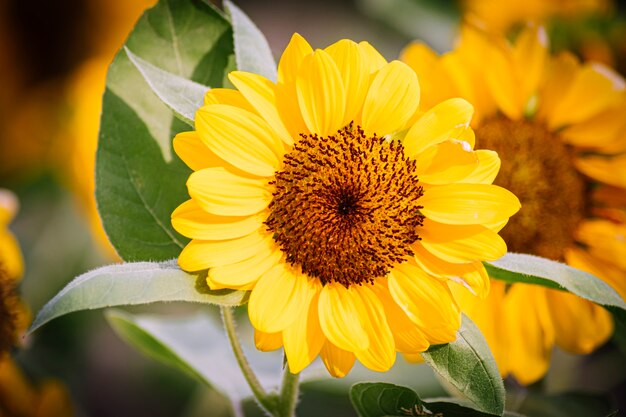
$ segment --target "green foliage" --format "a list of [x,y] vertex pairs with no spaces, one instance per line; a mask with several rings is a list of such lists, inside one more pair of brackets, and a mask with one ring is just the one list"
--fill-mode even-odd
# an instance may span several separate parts
[[[402,416],[461,417],[489,417],[494,415],[478,411],[469,404],[454,398],[444,398],[428,400],[422,400],[412,389],[392,384],[380,383],[357,383],[350,389],[350,398],[353,405],[360,417],[378,417],[391,416],[398,417]],[[515,413],[504,412],[505,417],[524,417]]]
[[464,315],[461,327],[458,332],[456,341],[450,344],[433,346],[422,355],[427,363],[446,380],[475,405],[477,409],[486,413],[497,415],[502,415],[504,410],[505,394],[504,385],[493,356],[484,338],[476,326],[468,317]]
[[236,64],[238,70],[259,74],[274,82],[277,80],[277,73],[276,64],[273,58],[271,50],[268,43],[263,34],[258,28],[236,5],[229,1],[225,0],[224,7],[230,17],[233,27]]
[[[232,56],[234,52],[231,26],[222,13],[201,1],[183,0],[163,0],[144,13],[110,67],[104,97],[96,165],[96,197],[105,230],[117,252],[125,261],[162,261],[177,257],[187,240],[175,232],[170,223],[170,217],[173,210],[188,197],[185,184],[190,172],[174,154],[171,146],[173,135],[190,128],[177,119],[160,97],[173,108],[181,104],[180,99],[174,100],[168,92],[183,82],[187,91],[194,91],[194,97],[189,97],[190,103],[198,103],[200,86],[221,87],[226,73],[232,69]],[[192,111],[188,103],[184,109],[176,107],[178,113],[188,120]],[[126,50],[132,51],[133,65]],[[168,73],[177,77],[164,77]],[[182,79],[194,81],[184,83]]]
[[160,263],[151,262],[129,263],[102,267],[79,276],[72,281],[43,307],[35,319],[30,330],[32,332],[54,318],[73,312],[114,306],[147,304],[156,302],[179,301],[229,306],[235,306],[247,302],[248,293],[243,291],[225,290],[211,291],[203,287],[205,277],[189,275],[178,268],[174,261]]

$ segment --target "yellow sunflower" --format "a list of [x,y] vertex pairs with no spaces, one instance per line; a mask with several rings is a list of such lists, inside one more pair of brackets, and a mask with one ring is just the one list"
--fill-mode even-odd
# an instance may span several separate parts
[[[496,150],[502,160],[502,169],[494,182],[512,191],[521,199],[522,209],[501,232],[511,251],[534,254],[560,261],[590,272],[603,279],[626,298],[626,221],[626,135],[626,97],[624,80],[609,68],[594,62],[581,63],[569,53],[549,56],[547,36],[541,27],[529,26],[511,44],[503,38],[489,36],[469,26],[464,28],[459,45],[451,52],[438,56],[422,43],[413,43],[403,51],[401,59],[413,68],[421,79],[428,82],[429,90],[423,89],[422,102],[428,103],[426,108],[447,97],[461,96],[476,106],[476,116],[472,122],[478,145]],[[609,338],[613,328],[611,316],[604,309],[570,294],[529,285],[513,285],[508,287],[494,281],[487,302],[479,305],[458,290],[462,307],[478,324],[489,341],[503,375],[513,374],[521,383],[531,383],[544,375],[548,368],[551,349],[555,343],[572,353],[589,353]]]
[[473,109],[464,99],[449,99],[425,113],[419,111],[420,85],[414,71],[399,61],[388,62],[369,44],[342,40],[324,49],[314,49],[296,33],[280,59],[277,84],[257,74],[234,71],[228,77],[237,90],[215,89],[207,93],[204,106],[196,113],[196,131],[179,134],[173,141],[177,154],[194,170],[187,183],[190,198],[172,213],[172,222],[177,231],[193,239],[180,254],[179,265],[186,271],[208,270],[209,287],[251,290],[248,310],[259,350],[284,348],[291,373],[298,373],[319,355],[333,377],[346,376],[356,359],[372,370],[386,371],[394,364],[396,352],[419,353],[430,345],[454,341],[461,314],[445,281],[453,277],[484,297],[489,282],[481,261],[500,258],[507,248],[497,232],[519,208],[519,200],[508,191],[491,183],[499,168],[496,155],[489,151],[473,151],[473,131],[468,127]]

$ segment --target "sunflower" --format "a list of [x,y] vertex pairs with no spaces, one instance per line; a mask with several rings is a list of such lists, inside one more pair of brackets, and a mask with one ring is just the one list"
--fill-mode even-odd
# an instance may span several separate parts
[[251,290],[248,311],[255,333],[256,346],[261,350],[284,349],[291,373],[298,373],[319,355],[332,376],[345,376],[357,359],[371,370],[386,371],[393,365],[397,351],[411,354],[425,351],[430,345],[452,342],[460,325],[460,311],[445,281],[454,277],[483,297],[490,283],[480,261],[496,259],[506,253],[506,245],[497,232],[520,205],[515,195],[491,183],[500,167],[494,152],[473,150],[473,131],[468,127],[473,109],[464,99],[450,99],[424,113],[419,111],[420,85],[414,71],[399,61],[388,62],[369,44],[342,40],[326,48],[313,50],[306,40],[295,33],[279,61],[277,83],[252,73],[232,71],[228,78],[237,89],[210,89],[203,105],[196,113],[195,131],[180,134],[173,140],[176,153],[194,170],[186,183],[191,197],[172,213],[172,223],[177,231],[193,240],[181,252],[178,262],[185,271],[208,270],[208,284],[212,289],[227,288]]
[[[564,262],[602,278],[626,298],[626,243],[624,239],[626,232],[626,170],[626,138],[623,134],[625,126],[626,98],[623,79],[606,66],[592,62],[582,63],[569,53],[551,56],[548,51],[548,40],[543,28],[531,25],[525,28],[512,44],[503,38],[490,36],[470,26],[464,27],[459,45],[451,52],[438,56],[422,43],[413,43],[403,51],[401,59],[413,68],[421,79],[428,81],[429,89],[423,89],[422,102],[431,107],[436,101],[455,96],[465,97],[476,106],[476,116],[472,122],[478,145],[496,150],[504,162],[495,183],[513,191],[521,199],[522,209],[501,232],[511,251],[533,254]],[[613,327],[611,316],[604,309],[570,294],[535,286],[518,284],[507,287],[494,281],[487,302],[477,305],[461,291],[456,291],[464,309],[477,323],[488,339],[503,375],[513,374],[521,383],[531,383],[543,376],[549,365],[551,350],[555,343],[569,352],[581,354],[591,352],[610,337]]]

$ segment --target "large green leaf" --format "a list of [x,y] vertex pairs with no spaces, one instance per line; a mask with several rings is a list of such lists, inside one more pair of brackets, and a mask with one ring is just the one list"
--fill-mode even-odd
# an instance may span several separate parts
[[[350,398],[352,403],[360,417],[409,416],[481,417],[491,417],[494,415],[478,411],[468,403],[454,398],[440,398],[428,400],[423,400],[411,389],[393,384],[377,382],[379,383],[358,383],[351,387]],[[508,417],[524,417],[515,413],[506,412],[502,415]]]
[[531,255],[509,253],[498,260],[490,263],[484,263],[490,277],[510,283],[526,283],[540,285],[555,289],[566,290],[583,298],[594,302],[605,307],[612,312],[616,322],[616,339],[621,347],[626,350],[626,309],[626,303],[612,287],[602,280],[588,273],[558,262]]
[[79,276],[72,281],[43,307],[33,322],[30,331],[33,331],[54,318],[73,312],[114,306],[146,304],[156,302],[177,301],[234,306],[247,302],[248,293],[243,291],[225,290],[209,291],[202,276],[190,275],[178,268],[175,261],[160,263],[150,262],[128,263],[102,267]]
[[434,346],[422,355],[427,363],[446,380],[476,406],[478,410],[489,414],[502,415],[504,410],[505,394],[504,385],[493,356],[484,338],[476,326],[468,317],[464,315],[461,327],[458,332],[456,341],[448,344]]
[[[180,131],[189,130],[189,126],[174,117],[173,112],[157,96],[123,49],[118,54],[109,69],[104,97],[96,167],[96,197],[103,224],[109,238],[121,257],[127,261],[161,261],[177,257],[187,240],[175,232],[170,223],[171,212],[188,197],[185,183],[190,172],[174,154],[171,145],[173,136]],[[231,26],[222,13],[200,0],[161,0],[157,5],[144,13],[124,45],[145,62],[161,70],[205,86],[222,87],[226,72],[232,69],[234,51]]]
[[145,80],[160,100],[170,108],[179,119],[194,128],[195,112],[202,106],[204,96],[209,87],[165,71],[155,66],[135,55],[125,47],[125,52],[131,61],[140,72]]
[[256,73],[261,75],[275,82],[277,78],[277,68],[269,45],[264,35],[245,13],[230,1],[224,0],[224,7],[231,19],[233,30],[236,64],[238,70]]

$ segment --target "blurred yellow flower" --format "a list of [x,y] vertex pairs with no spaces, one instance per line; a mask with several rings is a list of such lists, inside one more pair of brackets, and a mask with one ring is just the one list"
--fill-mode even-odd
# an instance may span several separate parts
[[0,409],[3,416],[38,417],[71,417],[73,414],[68,392],[62,384],[51,379],[34,387],[23,374],[20,368],[15,364],[10,355],[10,350],[18,344],[21,337],[29,325],[31,318],[30,312],[28,308],[18,295],[17,287],[23,273],[23,263],[20,249],[15,238],[8,229],[8,224],[14,216],[18,207],[17,198],[7,190],[0,189]]
[[612,0],[509,0],[505,1],[497,0],[462,0],[462,8],[466,14],[479,20],[491,31],[503,33],[517,24],[522,24],[527,21],[542,22],[552,17],[572,18],[595,13],[605,13],[612,8]]
[[[430,88],[423,90],[423,100],[428,106],[449,97],[460,96],[475,104],[476,113],[473,123],[478,144],[497,151],[502,161],[502,169],[495,183],[512,190],[522,201],[522,209],[501,232],[512,252],[530,253],[561,261],[594,274],[610,284],[626,298],[626,225],[624,221],[626,193],[626,135],[626,97],[624,80],[608,67],[594,62],[581,63],[569,53],[549,56],[547,36],[541,27],[530,26],[521,32],[513,44],[500,37],[490,36],[468,25],[463,30],[459,45],[451,52],[438,56],[423,44],[416,42],[404,49],[401,59],[410,65]],[[465,310],[478,324],[489,341],[503,375],[513,374],[521,383],[530,383],[545,375],[554,343],[572,353],[589,353],[609,338],[613,328],[611,316],[602,308],[572,295],[535,286],[513,285],[509,288],[494,281],[488,303],[476,304],[460,290],[455,292]],[[601,190],[609,185],[611,193]]]
[[248,310],[259,350],[284,348],[291,373],[298,373],[320,355],[329,372],[338,378],[347,374],[356,359],[374,371],[386,371],[393,365],[397,352],[412,354],[425,351],[430,345],[454,341],[461,314],[445,282],[451,275],[484,297],[489,281],[481,262],[502,256],[507,248],[497,232],[519,208],[519,200],[505,189],[491,184],[498,171],[497,155],[489,151],[473,151],[474,135],[469,126],[474,109],[463,99],[448,99],[424,113],[419,111],[420,85],[414,71],[399,61],[387,62],[369,43],[343,40],[315,52],[301,36],[295,34],[280,59],[277,84],[257,74],[234,71],[228,77],[237,90],[213,89],[206,94],[204,106],[196,113],[196,130],[180,134],[173,140],[176,153],[194,170],[187,183],[191,199],[179,206],[171,216],[174,229],[193,239],[180,254],[179,263],[187,272],[209,269],[207,282],[211,288],[251,289]]

